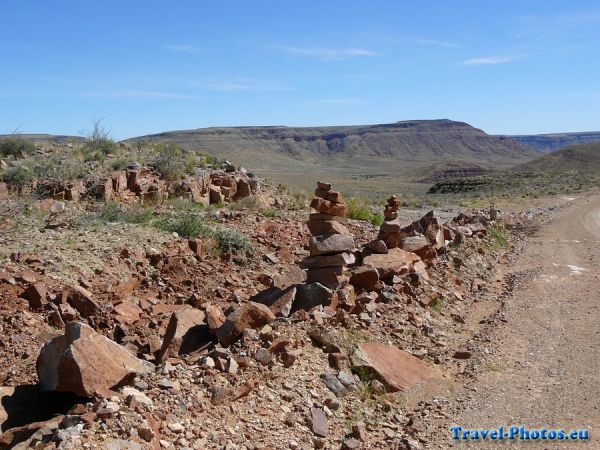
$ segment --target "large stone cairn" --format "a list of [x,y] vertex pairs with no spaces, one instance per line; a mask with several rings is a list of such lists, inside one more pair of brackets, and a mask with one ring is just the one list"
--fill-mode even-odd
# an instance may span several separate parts
[[388,249],[390,249],[398,247],[398,243],[400,236],[400,231],[401,227],[398,218],[398,211],[400,204],[400,200],[396,195],[392,195],[387,201],[384,211],[384,221],[381,226],[378,236],[378,239],[384,241]]
[[345,225],[347,221],[347,207],[340,192],[332,190],[329,183],[318,182],[314,197],[310,206],[315,212],[310,214],[307,223],[311,236],[309,243],[310,256],[303,259],[300,263],[301,268],[307,269],[307,283],[319,283],[331,289],[336,289],[340,287],[344,279],[344,273],[347,266],[355,263],[355,256],[352,252],[354,248],[354,239]]

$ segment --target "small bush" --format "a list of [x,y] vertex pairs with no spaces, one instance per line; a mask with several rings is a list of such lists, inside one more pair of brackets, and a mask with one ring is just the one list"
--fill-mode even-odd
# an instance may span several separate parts
[[497,251],[507,247],[509,239],[509,234],[507,230],[503,226],[499,225],[492,225],[487,228],[487,232],[489,240],[488,245],[489,249],[493,251]]
[[21,189],[35,178],[34,173],[28,167],[21,165],[12,166],[4,170],[1,177],[2,181],[20,190]]
[[214,232],[213,237],[217,244],[222,254],[232,254],[230,255],[239,254],[237,255],[253,253],[253,249],[251,241],[243,234],[234,230],[228,229],[219,229]]
[[171,143],[161,143],[156,146],[157,156],[151,164],[161,175],[164,178],[170,181],[175,181],[184,177],[188,174],[193,174],[195,163],[195,159],[193,154],[182,149],[176,145]]
[[280,213],[278,210],[274,209],[269,209],[261,212],[261,213],[264,217],[271,218],[279,217]]
[[41,160],[33,167],[34,172],[37,177],[44,180],[55,181],[63,183],[83,178],[87,173],[87,167],[78,160],[74,158],[60,158],[56,156],[52,156],[52,157]]
[[28,155],[33,153],[36,149],[35,145],[31,142],[19,136],[10,136],[12,137],[7,137],[0,140],[0,156],[4,157],[8,156],[12,156],[15,158],[23,158]]
[[256,207],[258,206],[258,202],[256,197],[252,196],[248,197],[246,197],[239,200],[230,204],[229,207],[230,210],[251,209]]
[[207,224],[204,218],[191,212],[186,212],[175,217],[165,217],[157,221],[154,225],[158,228],[168,232],[175,232],[183,238],[192,239],[199,237],[212,237],[212,229]]
[[383,221],[383,215],[379,214],[375,214],[371,213],[367,207],[360,203],[355,198],[351,198],[347,200],[348,213],[348,217],[355,220],[360,220],[369,222],[376,226],[382,225]]
[[112,222],[121,222],[139,224],[149,223],[153,216],[153,212],[152,209],[139,206],[125,207],[117,203],[111,202],[103,204],[100,210],[99,216],[103,221]]
[[102,124],[100,120],[94,121],[92,130],[84,134],[85,142],[84,146],[85,160],[88,161],[98,161],[103,159],[106,155],[114,153],[117,149],[117,145],[111,137],[109,132]]

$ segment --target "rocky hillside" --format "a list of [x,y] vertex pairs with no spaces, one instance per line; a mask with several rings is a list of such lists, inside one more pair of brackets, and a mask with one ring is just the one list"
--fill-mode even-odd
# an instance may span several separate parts
[[600,142],[594,143],[569,146],[537,159],[521,165],[514,167],[514,170],[523,171],[544,171],[551,172],[576,171],[598,171],[600,168]]
[[320,178],[330,179],[342,188],[352,191],[359,180],[362,189],[368,190],[372,188],[370,180],[376,180],[375,184],[379,186],[397,187],[398,183],[418,180],[424,169],[429,169],[434,162],[450,159],[476,163],[484,169],[506,168],[536,158],[538,153],[506,137],[491,136],[465,123],[446,120],[426,120],[422,121],[409,121],[379,125],[295,128],[291,127],[255,127],[215,128],[175,131],[140,137],[133,140],[155,140],[173,142],[187,149],[203,151],[220,158],[234,160],[260,175],[291,186],[308,189]]
[[580,132],[576,133],[559,133],[551,134],[529,135],[524,135],[504,136],[517,142],[528,146],[541,152],[549,153],[565,147],[580,144],[600,142],[600,132]]

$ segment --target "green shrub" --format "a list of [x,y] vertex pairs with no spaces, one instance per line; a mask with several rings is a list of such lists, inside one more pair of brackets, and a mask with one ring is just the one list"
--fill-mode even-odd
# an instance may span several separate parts
[[102,125],[100,120],[94,121],[92,130],[84,135],[85,139],[84,150],[86,161],[98,161],[103,159],[106,155],[114,153],[117,149],[117,145],[112,139],[108,130],[104,127]]
[[148,223],[153,218],[153,209],[140,206],[136,206],[126,207],[114,202],[107,202],[102,205],[99,214],[100,219],[109,222],[120,222],[140,224]]
[[509,238],[509,234],[505,227],[501,225],[495,224],[497,225],[492,225],[487,228],[488,240],[488,245],[489,249],[493,251],[497,251],[505,248],[508,244]]
[[271,218],[277,217],[281,214],[280,213],[278,210],[274,209],[269,209],[261,212],[261,213],[264,217]]
[[239,200],[230,204],[229,207],[230,210],[251,209],[256,207],[258,206],[258,202],[256,197],[252,196],[248,197],[246,197]]
[[212,237],[212,230],[206,222],[204,218],[191,212],[183,212],[185,213],[172,217],[163,217],[154,224],[158,228],[168,232],[175,232],[183,238],[192,239],[200,237]]
[[38,161],[33,168],[35,175],[39,178],[43,180],[55,181],[63,183],[83,178],[87,173],[87,166],[75,158],[61,158],[57,156],[52,156]]
[[175,181],[184,177],[188,174],[193,174],[195,163],[194,154],[186,151],[174,144],[170,143],[159,143],[155,148],[158,154],[151,164],[161,175],[164,178],[170,181]]
[[240,255],[252,253],[253,249],[251,241],[243,234],[237,231],[229,229],[219,229],[214,232],[213,237],[217,244],[219,249],[222,254]]
[[9,167],[2,172],[1,180],[6,183],[20,190],[28,183],[35,179],[35,176],[31,169],[23,165],[18,165]]
[[355,198],[349,198],[347,202],[348,212],[348,217],[355,220],[360,220],[369,222],[376,226],[382,225],[383,221],[383,215],[379,214],[375,214],[371,213],[369,209],[365,205],[361,203]]
[[23,158],[28,155],[33,153],[36,149],[35,145],[31,142],[25,139],[20,136],[13,136],[9,137],[3,138],[0,141],[0,156],[4,157],[8,156],[12,156],[16,158]]

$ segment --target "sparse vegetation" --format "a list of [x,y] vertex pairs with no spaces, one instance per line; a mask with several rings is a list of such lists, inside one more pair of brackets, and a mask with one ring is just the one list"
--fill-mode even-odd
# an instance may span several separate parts
[[35,175],[30,168],[24,165],[19,164],[14,166],[9,167],[3,171],[0,179],[4,182],[10,185],[19,190],[34,179],[35,179]]
[[91,131],[83,133],[85,140],[84,148],[85,160],[88,161],[98,161],[104,159],[108,154],[116,153],[117,145],[111,137],[109,132],[102,124],[102,120],[95,120]]
[[509,234],[505,227],[501,225],[496,224],[490,226],[487,228],[488,240],[488,246],[491,251],[498,251],[502,249],[507,247],[509,240]]
[[355,198],[349,198],[347,201],[348,213],[348,217],[352,219],[366,221],[371,223],[375,226],[380,226],[383,222],[383,214],[373,214],[364,203],[361,202]]
[[207,223],[205,218],[201,215],[191,212],[187,212],[174,216],[164,216],[153,224],[158,228],[168,232],[174,232],[183,238],[192,239],[200,237],[208,237],[212,236],[212,229]]
[[31,142],[27,140],[20,136],[16,135],[17,136],[11,136],[0,139],[0,157],[4,157],[11,156],[17,159],[23,158],[28,155],[32,154],[36,149],[35,145]]
[[221,253],[228,255],[245,255],[253,252],[253,248],[250,240],[244,235],[236,230],[228,229],[217,229],[213,231],[212,236],[216,242]]
[[153,212],[151,208],[149,208],[137,205],[128,207],[114,202],[107,202],[102,205],[99,212],[99,218],[104,221],[109,222],[120,222],[140,224],[149,223],[153,217]]
[[165,144],[161,143],[156,145],[155,150],[157,154],[156,158],[150,163],[166,180],[173,181],[183,178],[188,174],[192,174],[195,164],[195,157],[193,153],[184,150],[174,144],[169,143]]

